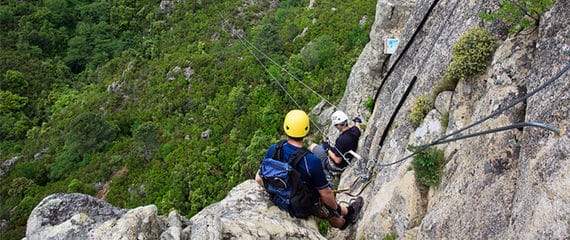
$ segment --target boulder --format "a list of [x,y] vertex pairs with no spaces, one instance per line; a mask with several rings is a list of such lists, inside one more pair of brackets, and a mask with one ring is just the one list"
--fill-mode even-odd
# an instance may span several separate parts
[[107,203],[91,196],[82,194],[54,194],[49,196],[44,199],[35,207],[31,213],[27,223],[26,236],[27,240],[70,239],[89,239],[89,231],[95,229],[107,221],[120,218],[127,211],[122,209],[114,207]]
[[248,180],[233,188],[225,199],[204,209],[195,216],[191,218],[192,226],[192,235],[191,239],[325,239],[319,232],[315,217],[307,220],[293,218],[287,213],[276,207],[269,199],[269,195],[253,180]]
[[128,210],[115,207],[103,201],[88,195],[74,193],[70,194],[53,194],[41,201],[32,212],[28,220],[26,236],[26,240],[75,239],[219,239],[326,239],[319,233],[316,219],[312,218],[304,220],[291,217],[285,212],[273,205],[265,191],[253,180],[248,180],[232,189],[225,199],[206,208],[190,219],[180,216],[176,211],[172,211],[167,217],[158,215],[156,206],[150,205]]

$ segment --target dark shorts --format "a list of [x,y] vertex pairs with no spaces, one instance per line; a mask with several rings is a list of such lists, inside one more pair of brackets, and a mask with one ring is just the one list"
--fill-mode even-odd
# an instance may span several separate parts
[[328,155],[324,150],[322,145],[316,145],[312,150],[313,154],[317,156],[321,161],[324,170],[328,171],[341,172],[344,170],[344,167],[339,166],[330,160]]

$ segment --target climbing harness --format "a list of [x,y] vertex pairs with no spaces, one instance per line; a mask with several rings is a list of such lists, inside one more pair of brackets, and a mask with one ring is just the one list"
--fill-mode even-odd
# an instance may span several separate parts
[[[360,155],[352,150],[350,150],[343,155],[342,154],[343,161],[347,162],[348,164],[353,170],[357,177],[347,188],[333,190],[334,193],[343,193],[350,196],[355,197],[361,194],[364,189],[372,182],[375,177],[374,168],[376,165],[377,160],[375,159],[372,161],[367,161]],[[358,165],[350,161],[351,158],[354,159],[358,162]],[[339,150],[335,147],[337,151]]]

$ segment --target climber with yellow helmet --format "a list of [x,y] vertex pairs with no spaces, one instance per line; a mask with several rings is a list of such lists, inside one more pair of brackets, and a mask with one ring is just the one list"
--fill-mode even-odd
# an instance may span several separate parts
[[[313,154],[303,147],[303,140],[309,134],[310,128],[310,123],[308,115],[303,110],[291,110],[286,116],[283,123],[283,129],[288,139],[272,145],[266,153],[264,161],[256,174],[255,180],[270,193],[273,202],[283,210],[291,210],[280,206],[274,199],[275,194],[270,191],[269,186],[275,182],[275,178],[269,179],[264,174],[264,163],[268,159],[285,158],[280,162],[289,162],[291,158],[297,158],[299,162],[290,165],[300,174],[301,182],[307,186],[317,196],[313,203],[309,203],[310,206],[304,209],[309,214],[320,218],[329,220],[331,226],[337,228],[344,229],[356,220],[363,204],[362,196],[351,200],[349,206],[341,206],[336,202],[331,183],[329,183],[322,168],[321,161]],[[298,158],[298,151],[304,152],[302,156]],[[287,185],[281,182],[279,185],[284,185],[283,190]],[[300,217],[294,214],[291,214],[293,216]],[[277,152],[281,154],[273,154]]]

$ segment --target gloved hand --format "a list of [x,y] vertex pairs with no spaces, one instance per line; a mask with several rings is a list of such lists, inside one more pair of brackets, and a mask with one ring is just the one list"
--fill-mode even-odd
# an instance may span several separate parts
[[322,143],[323,148],[325,152],[326,152],[331,149],[331,147],[329,143],[325,141],[325,142]]
[[352,121],[359,123],[362,123],[363,121],[361,117],[357,116],[358,117],[355,117]]

